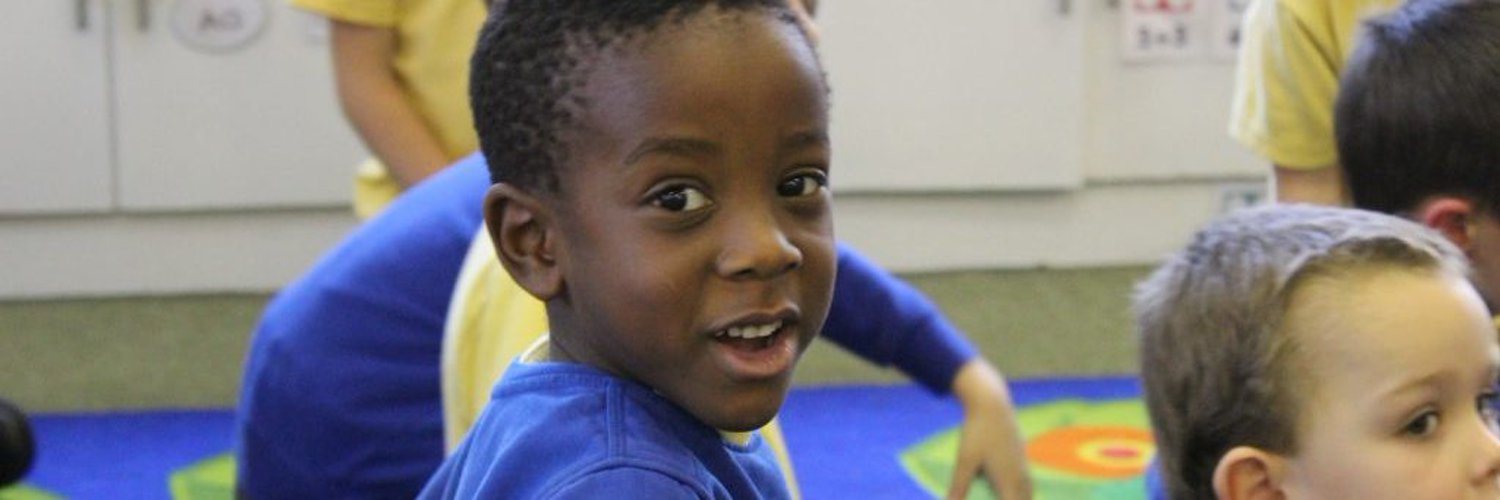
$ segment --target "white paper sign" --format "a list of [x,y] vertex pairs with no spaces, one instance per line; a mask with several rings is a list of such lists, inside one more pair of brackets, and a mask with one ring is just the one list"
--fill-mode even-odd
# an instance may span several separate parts
[[1128,0],[1122,2],[1124,23],[1123,58],[1129,62],[1174,61],[1196,59],[1205,54],[1206,46],[1202,2],[1207,0]]

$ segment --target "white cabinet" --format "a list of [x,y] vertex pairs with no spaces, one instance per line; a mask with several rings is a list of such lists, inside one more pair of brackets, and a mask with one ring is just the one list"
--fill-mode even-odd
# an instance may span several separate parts
[[[0,146],[12,160],[0,165],[0,213],[117,210],[130,211],[189,210],[336,205],[346,202],[352,166],[364,153],[336,107],[326,41],[314,36],[312,21],[278,0],[15,0],[0,5],[0,60],[7,75],[0,83],[0,100],[6,111],[0,119]],[[170,23],[174,10],[204,4],[231,10],[249,5],[264,10],[264,24],[247,44],[226,50],[191,47]]]
[[126,209],[288,206],[340,203],[347,199],[353,164],[363,156],[358,142],[338,111],[326,42],[309,35],[309,19],[282,0],[240,0],[259,2],[268,10],[263,31],[246,45],[236,50],[214,51],[193,48],[179,41],[170,25],[170,16],[185,0],[129,0],[152,3],[150,25],[143,30],[136,21],[116,23],[114,77],[119,148],[119,203]]
[[96,211],[110,208],[113,176],[110,166],[110,137],[105,25],[96,5],[77,5],[71,0],[10,0],[0,4],[0,88],[0,212],[13,213],[77,211]]
[[1081,145],[1084,135],[1085,20],[1080,12],[1069,12],[1069,0],[1036,1],[946,0],[938,2],[903,0],[824,1],[818,16],[822,29],[822,55],[832,88],[831,132],[834,145],[834,190],[848,192],[1051,190],[1078,187],[1082,182]]

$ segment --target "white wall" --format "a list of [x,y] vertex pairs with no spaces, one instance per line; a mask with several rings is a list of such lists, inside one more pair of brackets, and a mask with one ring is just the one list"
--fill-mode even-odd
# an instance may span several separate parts
[[0,219],[0,298],[16,298],[257,291],[273,291],[296,277],[355,224],[353,216],[343,207],[328,209],[305,209],[241,213],[129,214]]
[[[1083,186],[1070,191],[862,192],[837,195],[837,235],[897,272],[1039,266],[1082,266],[1149,263],[1183,243],[1193,229],[1220,212],[1224,188],[1259,187],[1266,172],[1261,163],[1224,136],[1233,65],[1221,62],[1128,67],[1118,60],[1119,13],[1100,2],[1073,2],[1074,13],[1085,25],[1083,132],[1073,143],[1082,162]],[[43,216],[0,216],[0,298],[273,290],[296,277],[353,226],[354,221],[336,201],[320,206],[303,206],[272,210],[86,214]],[[1037,123],[1038,133],[1045,133],[1047,123]]]
[[[851,195],[837,200],[838,235],[894,270],[915,271],[1044,266],[1084,266],[1152,263],[1185,242],[1192,231],[1223,210],[1225,193],[1263,189],[1268,167],[1226,136],[1234,64],[1227,62],[1202,62],[1131,66],[1120,61],[1120,12],[1102,2],[1074,2],[1074,14],[1086,20],[1084,135],[1075,143],[1081,150],[1084,178],[1080,189],[1047,193],[991,191],[959,194]],[[1040,134],[1048,124],[1038,123]]]

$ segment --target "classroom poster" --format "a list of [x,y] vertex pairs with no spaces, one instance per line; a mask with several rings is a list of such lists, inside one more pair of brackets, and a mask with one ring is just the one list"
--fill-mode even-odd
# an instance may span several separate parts
[[1249,0],[1122,0],[1122,58],[1130,63],[1190,62],[1201,61],[1233,61],[1238,48],[1240,21]]

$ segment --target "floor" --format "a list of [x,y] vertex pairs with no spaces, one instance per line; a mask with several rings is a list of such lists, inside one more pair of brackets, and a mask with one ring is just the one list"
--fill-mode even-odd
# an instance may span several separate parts
[[[176,408],[225,408],[234,404],[246,343],[267,295],[211,295],[0,302],[0,364],[8,375],[0,378],[0,396],[30,411],[57,412]],[[1134,373],[1136,357],[1128,310],[1129,289],[1148,269],[1137,267],[1016,270],[918,274],[902,276],[932,298],[996,366],[1013,378]],[[830,345],[815,343],[797,372],[798,385],[838,383],[890,383],[902,381],[900,374],[871,366]]]

